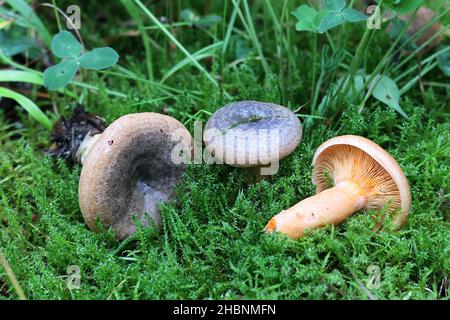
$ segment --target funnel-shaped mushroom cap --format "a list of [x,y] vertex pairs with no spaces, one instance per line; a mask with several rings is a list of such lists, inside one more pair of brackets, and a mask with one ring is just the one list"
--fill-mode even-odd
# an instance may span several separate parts
[[314,169],[312,179],[319,193],[344,181],[352,181],[357,183],[366,199],[364,208],[371,209],[380,209],[389,203],[391,212],[400,207],[400,214],[395,217],[394,224],[396,228],[401,227],[406,221],[411,202],[410,189],[407,180],[401,168],[392,156],[375,143],[363,137],[348,135],[332,138],[321,145],[316,151],[313,160]]
[[79,199],[81,211],[86,222],[91,229],[96,230],[97,218],[106,226],[112,228],[120,239],[126,238],[137,230],[133,216],[144,225],[148,225],[152,219],[160,227],[160,218],[158,210],[158,203],[169,199],[172,195],[173,188],[180,179],[184,169],[183,161],[173,156],[173,150],[178,146],[190,153],[192,140],[191,135],[181,123],[171,117],[154,113],[137,113],[123,116],[115,121],[104,131],[91,148],[84,162],[80,178],[79,191]]
[[224,163],[235,166],[248,167],[260,166],[278,161],[292,153],[300,142],[302,134],[302,128],[300,122],[294,113],[285,107],[276,104],[253,101],[241,101],[226,105],[214,113],[205,126],[204,139],[206,148],[217,162]]

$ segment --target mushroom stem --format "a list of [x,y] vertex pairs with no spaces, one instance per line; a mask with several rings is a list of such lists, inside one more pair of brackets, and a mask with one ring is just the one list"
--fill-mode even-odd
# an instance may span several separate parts
[[101,133],[93,135],[90,134],[90,131],[85,137],[81,143],[76,153],[76,159],[77,159],[79,163],[83,164],[86,157],[95,141],[101,136]]
[[294,239],[302,237],[307,229],[315,229],[330,224],[339,224],[349,216],[363,208],[366,203],[366,197],[362,188],[356,182],[349,180],[341,182],[335,186],[325,190],[313,196],[303,200],[287,210],[281,212],[270,220],[265,228],[266,232],[278,231]]

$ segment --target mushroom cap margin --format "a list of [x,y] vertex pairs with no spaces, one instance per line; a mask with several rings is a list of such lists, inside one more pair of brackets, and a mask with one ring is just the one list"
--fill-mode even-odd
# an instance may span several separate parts
[[[109,125],[92,146],[85,159],[81,172],[78,191],[80,208],[84,219],[90,229],[95,231],[97,229],[96,220],[98,218],[108,226],[112,226],[115,230],[118,238],[122,239],[130,235],[118,230],[114,226],[121,222],[107,215],[112,211],[108,206],[116,199],[106,198],[111,195],[110,186],[104,183],[104,174],[110,174],[110,164],[116,161],[120,155],[119,151],[129,145],[131,137],[142,136],[142,132],[157,132],[165,134],[171,134],[176,131],[181,142],[192,144],[192,137],[185,127],[178,121],[172,117],[156,113],[144,112],[125,115],[117,119]],[[122,176],[127,172],[121,172]]]
[[[338,136],[328,140],[318,147],[313,157],[312,165],[315,166],[318,158],[330,147],[336,145],[349,145],[357,148],[363,151],[369,155],[381,165],[390,175],[396,184],[400,194],[401,204],[401,212],[394,220],[395,229],[399,228],[405,224],[410,209],[411,199],[410,188],[407,180],[401,168],[395,159],[386,151],[376,143],[364,137],[353,135],[345,135],[341,136]],[[315,179],[313,178],[313,184]]]
[[[245,100],[230,103],[218,109],[210,118],[205,126],[204,140],[206,149],[211,153],[217,150],[223,150],[224,146],[223,140],[218,142],[209,140],[205,137],[208,129],[217,129],[221,131],[229,129],[227,125],[248,119],[234,128],[244,130],[253,129],[257,130],[262,129],[268,130],[269,127],[275,125],[275,129],[279,129],[280,138],[279,151],[277,156],[271,154],[262,160],[260,147],[265,147],[266,145],[261,145],[259,139],[256,144],[249,143],[245,146],[239,145],[234,149],[233,159],[239,158],[237,154],[242,154],[242,148],[246,152],[245,159],[250,158],[257,159],[258,164],[250,163],[241,164],[237,163],[229,163],[226,156],[222,154],[212,154],[213,158],[221,162],[237,167],[257,167],[262,165],[266,165],[276,160],[280,160],[286,157],[292,153],[301,141],[302,135],[302,127],[300,121],[294,113],[286,107],[272,103],[249,100]],[[249,118],[253,116],[261,116],[262,120],[252,122]],[[280,119],[274,120],[278,117],[283,117],[289,120],[284,122],[282,126]],[[227,132],[223,136],[224,140],[227,134]],[[254,154],[249,155],[250,151]]]

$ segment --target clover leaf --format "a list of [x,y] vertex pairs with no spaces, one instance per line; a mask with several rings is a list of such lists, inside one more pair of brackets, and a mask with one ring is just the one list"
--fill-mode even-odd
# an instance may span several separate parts
[[324,0],[323,3],[324,6],[329,12],[334,13],[340,13],[346,6],[346,0]]
[[79,60],[81,68],[92,69],[97,69],[95,70],[105,69],[112,66],[118,62],[119,56],[115,50],[109,47],[104,47],[102,48],[97,48],[93,50],[82,55]]
[[302,5],[296,9],[292,14],[293,15],[299,20],[296,25],[296,30],[299,31],[310,31],[315,32],[316,30],[314,26],[314,20],[317,15],[317,11],[314,8],[307,5]]
[[296,31],[306,31],[317,32],[319,28],[320,24],[322,20],[328,13],[326,10],[318,11],[314,8],[307,5],[300,5],[292,14],[299,20],[296,25]]
[[367,16],[351,8],[346,8],[346,0],[323,0],[324,10],[318,12],[316,9],[307,5],[301,5],[292,13],[298,20],[296,27],[296,31],[307,31],[323,33],[346,22],[350,22],[350,23],[363,21],[367,19]]
[[62,61],[44,71],[44,84],[48,90],[55,90],[63,87],[71,81],[79,69],[80,68],[100,70],[110,67],[117,63],[119,56],[115,50],[109,47],[95,48],[94,50],[82,53],[83,47],[73,35],[69,32],[64,30],[54,36],[51,42],[51,50],[55,56],[62,58]]
[[70,32],[66,31],[62,31],[54,36],[51,42],[51,50],[56,57],[63,58],[74,58],[79,56],[82,50],[82,46],[77,40]]
[[70,82],[75,75],[78,70],[78,61],[75,59],[71,59],[69,60],[63,60],[59,63],[51,67],[47,68],[44,72],[44,84],[48,90],[55,90],[63,87]]
[[331,12],[323,18],[319,27],[318,32],[323,33],[343,23],[345,21],[344,20],[341,13],[337,12]]
[[345,21],[350,22],[358,22],[367,20],[367,16],[358,11],[351,8],[345,8],[342,12],[342,16]]

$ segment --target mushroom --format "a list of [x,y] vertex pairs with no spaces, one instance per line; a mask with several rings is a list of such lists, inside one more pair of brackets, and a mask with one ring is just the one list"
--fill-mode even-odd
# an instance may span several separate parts
[[287,210],[281,212],[270,220],[265,228],[266,232],[278,231],[285,234],[294,239],[302,237],[308,229],[312,229],[331,224],[339,224],[352,214],[362,209],[379,209],[387,207],[390,213],[399,210],[394,220],[395,229],[400,228],[406,221],[410,206],[411,197],[408,182],[399,165],[392,156],[375,143],[363,137],[351,135],[346,135],[333,138],[322,144],[316,151],[313,158],[313,168],[312,180],[317,189],[317,194],[301,201]]
[[[409,27],[407,31],[408,35],[412,36],[417,33],[421,32],[422,29],[426,27],[429,22],[435,17],[436,13],[432,10],[425,7],[420,7],[416,14],[416,16],[412,23]],[[442,27],[440,23],[435,23],[428,28],[427,28],[421,36],[416,40],[416,45],[420,46],[426,42],[429,39],[438,33],[439,33]],[[437,46],[441,42],[443,38],[442,36],[438,36],[427,46],[430,48]],[[405,18],[410,18],[406,16]]]
[[[417,11],[415,16],[412,20],[407,30],[408,37],[412,37],[416,34],[420,33],[420,35],[414,42],[416,46],[420,47],[431,38],[438,34],[442,30],[442,25],[437,22],[431,25],[432,26],[427,26],[430,22],[435,17],[436,13],[432,10],[425,7],[420,7]],[[439,35],[434,38],[427,46],[423,48],[421,54],[439,45],[443,41],[443,36]],[[399,17],[405,21],[409,21],[412,15],[404,15]]]
[[153,222],[160,228],[161,221],[158,208],[158,204],[171,198],[174,186],[179,182],[184,168],[184,162],[174,157],[173,151],[181,145],[183,150],[188,153],[191,149],[192,137],[185,127],[178,121],[168,116],[155,113],[139,113],[122,116],[112,123],[103,133],[92,136],[88,134],[81,144],[77,154],[83,165],[80,178],[79,189],[79,202],[81,211],[86,222],[92,230],[97,230],[97,220],[114,230],[119,239],[123,239],[133,234],[137,228],[134,218],[146,226]]
[[301,123],[294,113],[285,107],[276,104],[254,101],[241,101],[228,104],[215,112],[206,124],[203,137],[207,153],[205,158],[208,162],[225,163],[232,166],[249,168],[249,176],[258,180],[265,176],[275,174],[278,170],[280,160],[293,152],[301,140],[302,132]]

